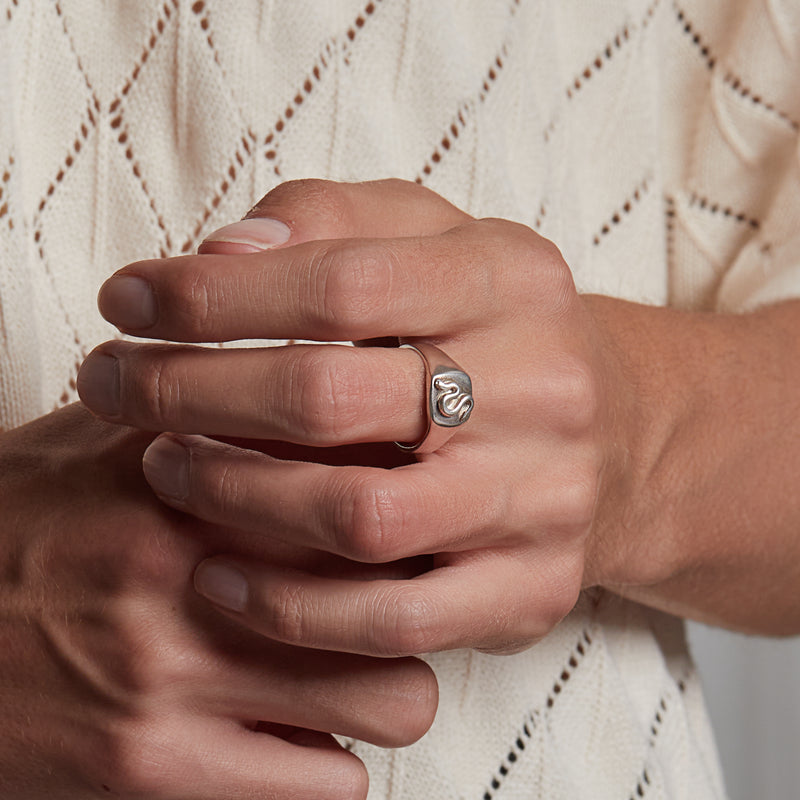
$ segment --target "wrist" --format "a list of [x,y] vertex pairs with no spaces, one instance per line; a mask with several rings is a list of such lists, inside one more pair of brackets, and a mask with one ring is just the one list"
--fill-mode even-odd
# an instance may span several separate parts
[[595,521],[586,550],[585,586],[598,585],[647,605],[706,622],[764,634],[796,633],[800,628],[800,607],[794,590],[800,577],[800,497],[796,490],[796,477],[800,472],[800,447],[797,440],[800,301],[789,301],[746,314],[687,312],[643,306],[601,297],[585,297],[586,306],[597,322],[608,385],[611,436]]
[[594,322],[605,402],[603,441],[605,457],[593,526],[587,543],[584,586],[599,585],[617,591],[662,583],[679,569],[682,554],[677,535],[678,523],[671,515],[674,505],[663,503],[664,494],[679,491],[680,474],[668,475],[672,462],[668,456],[676,436],[683,428],[696,400],[691,394],[686,362],[679,354],[688,352],[676,342],[683,312],[641,305],[599,295],[586,295],[582,299]]

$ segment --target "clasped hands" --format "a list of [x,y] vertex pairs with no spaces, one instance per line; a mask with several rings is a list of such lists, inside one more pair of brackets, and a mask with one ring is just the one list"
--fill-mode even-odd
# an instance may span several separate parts
[[[279,705],[271,721],[359,736],[381,744],[403,744],[417,737],[429,725],[436,705],[429,678],[415,659],[378,659],[396,672],[336,659],[417,655],[461,646],[499,653],[517,652],[542,638],[571,610],[583,586],[593,585],[598,513],[613,499],[620,473],[619,402],[609,387],[621,381],[621,367],[596,315],[575,289],[570,271],[555,246],[523,226],[499,220],[475,220],[426,189],[397,180],[355,185],[304,180],[279,186],[240,223],[205,242],[197,255],[135,263],[117,272],[100,290],[101,313],[128,335],[188,343],[270,338],[357,343],[359,348],[326,343],[235,349],[112,341],[94,350],[78,375],[82,402],[105,421],[161,433],[144,452],[144,476],[161,501],[182,513],[181,535],[199,539],[195,585],[209,614],[221,611],[234,619],[229,636],[262,634],[269,647],[296,646],[306,667],[292,684],[287,703],[307,680],[322,708],[290,711]],[[391,442],[414,442],[424,433],[423,365],[414,351],[385,345],[422,340],[435,344],[471,374],[475,401],[472,417],[439,451],[416,457],[399,451]],[[373,702],[384,692],[387,711],[406,713],[403,730],[378,732],[388,724]],[[336,714],[337,702],[357,710],[352,691],[359,674],[372,692],[359,712]],[[308,792],[337,783],[309,762],[317,777]],[[325,691],[324,664],[334,673]]]
[[[126,333],[182,343],[267,338],[361,342],[391,338],[432,341],[470,372],[477,404],[473,417],[440,451],[406,462],[388,445],[372,447],[366,463],[326,464],[326,448],[417,440],[424,424],[422,366],[414,352],[390,347],[303,344],[275,348],[221,349],[108,342],[91,354],[79,377],[81,397],[91,410],[109,420],[163,433],[143,457],[146,478],[164,503],[201,519],[369,564],[411,563],[414,575],[403,579],[306,573],[227,553],[206,560],[196,572],[196,588],[238,621],[274,640],[309,647],[381,656],[412,655],[465,646],[507,654],[539,641],[573,606],[583,585],[587,542],[613,448],[613,419],[603,391],[610,356],[557,248],[525,227],[500,220],[474,220],[428,190],[398,181],[353,185],[306,181],[283,185],[268,195],[240,225],[203,244],[200,255],[130,264],[104,284],[99,299],[102,314]],[[276,457],[269,442],[296,444]]]

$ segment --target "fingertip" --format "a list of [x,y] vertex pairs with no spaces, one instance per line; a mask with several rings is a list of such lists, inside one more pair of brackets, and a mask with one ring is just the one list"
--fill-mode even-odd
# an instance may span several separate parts
[[97,299],[98,309],[104,318],[121,330],[132,331],[141,331],[151,328],[158,321],[158,305],[155,293],[150,282],[140,276],[125,274],[116,274],[107,280],[100,288]]
[[373,742],[384,747],[405,747],[415,743],[425,735],[431,727],[438,711],[439,693],[438,681],[432,668],[424,660],[414,657],[407,657],[397,661],[407,673],[400,690],[404,703],[398,704],[391,728],[382,740]]
[[[369,789],[369,776],[365,765],[356,755],[337,744],[337,752],[328,751],[336,758],[335,767],[332,763],[328,778],[325,782],[330,794],[324,796],[333,800],[367,800]],[[326,749],[317,747],[317,750]]]
[[215,604],[229,611],[240,613],[246,609],[249,597],[250,589],[247,577],[238,569],[229,562],[213,559],[208,559],[199,564],[195,571],[194,578],[194,586],[198,593]]
[[433,723],[438,710],[439,698],[439,689],[438,680],[432,667],[422,659],[417,659],[423,673],[422,686],[419,699],[420,717],[419,723],[420,727],[418,739],[422,737],[429,730]]
[[81,400],[90,411],[105,418],[113,418],[119,416],[120,404],[120,369],[118,359],[110,353],[95,348],[84,361],[79,370],[76,379],[76,389]]
[[349,767],[351,775],[350,781],[351,789],[351,794],[349,800],[366,800],[369,790],[369,776],[365,764],[353,753],[347,751],[350,761]]
[[157,495],[178,503],[184,502],[189,493],[189,481],[190,455],[184,444],[175,437],[163,433],[153,441],[144,452],[142,463],[145,478]]
[[343,800],[366,800],[369,789],[369,776],[365,764],[354,754],[337,743],[338,774],[334,779],[332,775],[331,787],[336,786],[340,792],[339,797]]

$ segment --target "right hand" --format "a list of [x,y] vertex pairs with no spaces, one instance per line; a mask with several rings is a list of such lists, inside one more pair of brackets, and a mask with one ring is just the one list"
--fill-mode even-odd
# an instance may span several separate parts
[[[436,705],[436,683],[430,668],[415,659],[386,660],[292,648],[236,627],[204,603],[191,588],[194,565],[224,545],[246,556],[258,548],[247,536],[200,523],[164,507],[154,498],[141,473],[141,455],[153,436],[97,420],[77,404],[0,436],[0,760],[0,796],[17,800],[121,797],[154,800],[216,800],[273,796],[283,798],[363,798],[368,780],[362,764],[322,730],[390,746],[408,744],[423,734],[432,720]],[[301,551],[282,550],[275,558],[293,567],[313,557]]]

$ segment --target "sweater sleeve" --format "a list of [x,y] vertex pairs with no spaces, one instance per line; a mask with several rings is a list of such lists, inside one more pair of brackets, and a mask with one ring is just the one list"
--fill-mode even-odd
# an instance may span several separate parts
[[678,307],[725,311],[745,311],[784,299],[800,297],[800,25],[800,5],[790,0],[750,0],[732,4],[697,0],[674,4],[674,26],[666,35],[664,139],[669,266],[670,302]]

